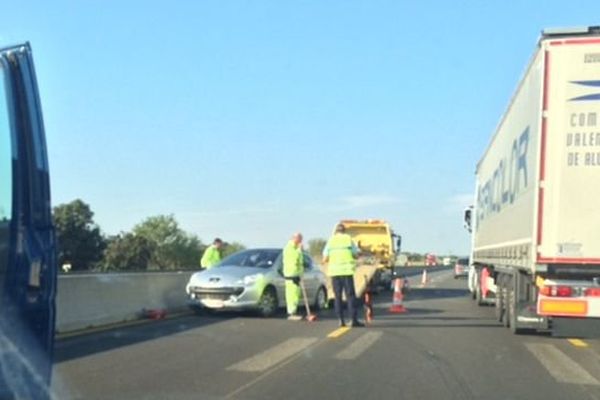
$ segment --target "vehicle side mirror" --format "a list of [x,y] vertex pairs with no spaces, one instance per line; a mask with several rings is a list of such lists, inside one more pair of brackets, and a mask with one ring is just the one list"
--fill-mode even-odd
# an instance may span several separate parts
[[470,207],[464,210],[464,226],[468,231],[470,234],[472,231],[472,208]]
[[401,251],[402,237],[400,236],[398,236],[396,242],[396,251],[399,252]]

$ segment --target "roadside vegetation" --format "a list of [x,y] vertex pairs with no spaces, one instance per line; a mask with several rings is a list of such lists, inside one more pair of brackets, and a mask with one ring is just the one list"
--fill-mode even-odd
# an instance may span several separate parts
[[[116,235],[105,235],[98,224],[94,221],[94,214],[89,205],[80,199],[56,206],[52,211],[57,234],[59,266],[67,266],[65,270],[106,272],[111,271],[160,271],[198,269],[200,257],[207,246],[198,236],[187,232],[182,229],[173,215],[160,215],[148,217],[133,227],[131,231],[120,233]],[[230,242],[223,248],[223,257],[245,248],[243,244],[236,242]]]

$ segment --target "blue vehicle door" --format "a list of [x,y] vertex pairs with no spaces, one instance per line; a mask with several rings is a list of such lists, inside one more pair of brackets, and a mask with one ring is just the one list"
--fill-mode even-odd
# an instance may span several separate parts
[[0,49],[0,350],[0,398],[47,398],[52,366],[52,356],[54,337],[56,279],[57,271],[55,237],[51,215],[48,167],[43,123],[35,73],[29,44]]

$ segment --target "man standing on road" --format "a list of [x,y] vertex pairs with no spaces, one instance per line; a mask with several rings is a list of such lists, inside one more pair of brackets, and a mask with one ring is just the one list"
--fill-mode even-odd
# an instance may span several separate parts
[[356,267],[356,259],[359,252],[357,247],[352,240],[349,234],[345,234],[346,230],[343,224],[337,225],[335,234],[330,238],[325,247],[323,253],[323,263],[327,265],[328,275],[331,279],[335,298],[335,311],[338,316],[340,326],[346,326],[344,316],[342,305],[342,293],[345,293],[349,313],[352,319],[351,327],[361,327],[365,326],[357,320],[357,302],[354,283],[354,275]]
[[220,250],[223,245],[223,241],[219,238],[215,238],[212,245],[208,246],[204,252],[200,262],[201,267],[206,269],[210,269],[221,261],[221,257]]
[[285,278],[285,290],[288,318],[288,320],[297,321],[303,318],[298,314],[297,310],[301,297],[300,280],[304,272],[303,261],[302,242],[303,238],[301,233],[295,233],[285,247],[283,251],[283,274]]

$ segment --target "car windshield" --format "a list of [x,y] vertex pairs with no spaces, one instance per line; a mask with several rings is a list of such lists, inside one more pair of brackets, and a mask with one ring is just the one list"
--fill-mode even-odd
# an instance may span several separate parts
[[462,259],[458,259],[457,263],[463,265],[468,265],[469,263],[469,259],[467,258],[460,258]]
[[218,266],[220,267],[227,266],[236,266],[262,268],[270,268],[276,263],[281,253],[281,250],[271,249],[255,249],[242,251],[225,258]]

